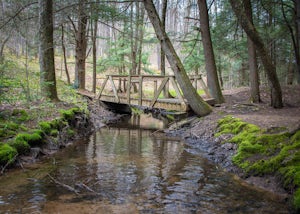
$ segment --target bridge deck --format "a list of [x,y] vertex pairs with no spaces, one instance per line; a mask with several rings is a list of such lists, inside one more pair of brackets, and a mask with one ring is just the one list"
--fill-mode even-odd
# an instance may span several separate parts
[[[181,111],[185,112],[190,110],[190,106],[184,102],[180,102],[180,99],[172,98],[158,98],[153,106],[153,108],[157,108],[164,109],[168,110]],[[136,105],[148,107],[150,106],[153,100],[148,98],[142,98],[141,103],[140,105],[140,99],[136,98],[130,98],[130,103],[127,102],[127,97],[123,97],[119,96],[119,101],[117,101],[115,96],[111,95],[101,95],[100,101],[116,103],[132,105]],[[96,94],[86,90],[79,90],[78,93],[84,96],[88,97],[92,99],[96,99]],[[214,105],[215,101],[213,98],[204,98],[204,99],[208,104],[213,105]]]

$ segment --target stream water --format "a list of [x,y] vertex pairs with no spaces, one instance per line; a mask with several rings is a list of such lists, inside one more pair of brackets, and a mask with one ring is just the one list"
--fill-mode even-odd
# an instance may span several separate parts
[[163,123],[148,116],[141,118],[131,118],[129,123],[120,124],[116,127],[108,127],[102,128],[94,133],[87,139],[83,139],[52,156],[36,164],[27,167],[23,170],[14,170],[0,177],[0,213],[134,213],[288,213],[288,208],[286,204],[278,200],[275,195],[250,186],[234,176],[228,173],[201,156],[201,151],[188,146],[179,139],[170,138],[155,131],[164,127]]

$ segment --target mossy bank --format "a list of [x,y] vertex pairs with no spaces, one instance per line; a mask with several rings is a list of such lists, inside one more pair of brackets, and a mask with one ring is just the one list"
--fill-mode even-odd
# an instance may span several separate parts
[[93,127],[87,111],[78,107],[73,106],[63,109],[58,109],[55,115],[50,117],[44,117],[38,123],[29,112],[28,114],[25,109],[18,109],[2,111],[0,115],[0,165],[2,169],[1,172],[12,166],[20,165],[25,161],[33,161],[40,155],[50,154],[67,145],[68,143],[77,138],[90,133]]
[[232,157],[232,162],[237,166],[242,169],[246,176],[260,176],[273,175],[279,178],[283,186],[292,196],[291,202],[297,211],[300,211],[300,134],[300,130],[293,133],[287,132],[285,128],[277,128],[265,130],[255,125],[247,123],[239,119],[232,116],[226,116],[218,121],[217,133],[215,133],[215,137],[222,137],[222,142],[223,144],[227,143],[235,145],[236,150],[234,155]]

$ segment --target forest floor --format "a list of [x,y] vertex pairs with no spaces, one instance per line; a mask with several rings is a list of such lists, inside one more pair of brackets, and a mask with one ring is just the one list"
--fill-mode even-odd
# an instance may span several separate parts
[[268,89],[264,88],[261,89],[261,103],[255,104],[249,102],[249,96],[250,92],[248,87],[241,88],[223,91],[226,102],[218,106],[213,108],[213,112],[207,116],[200,118],[200,120],[194,120],[189,124],[179,128],[175,126],[175,128],[171,126],[166,132],[170,134],[176,135],[180,134],[189,144],[194,145],[205,151],[205,156],[209,159],[222,166],[228,171],[238,175],[244,179],[249,183],[277,194],[284,200],[286,199],[287,195],[277,177],[272,175],[262,177],[245,175],[242,170],[237,167],[232,163],[231,158],[236,152],[236,147],[232,146],[232,144],[223,144],[223,142],[227,140],[225,136],[215,137],[214,135],[217,131],[218,120],[228,115],[241,119],[246,122],[256,125],[263,129],[270,131],[283,129],[289,132],[293,133],[300,129],[300,85],[294,86],[283,86],[282,88],[284,107],[281,109],[275,109],[270,106],[270,99]]

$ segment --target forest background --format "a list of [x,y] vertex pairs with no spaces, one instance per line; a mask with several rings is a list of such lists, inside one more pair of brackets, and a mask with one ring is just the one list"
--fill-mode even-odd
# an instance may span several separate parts
[[[93,1],[79,0],[78,2],[70,1],[52,1],[52,13],[46,15],[45,27],[53,19],[53,47],[55,51],[55,66],[56,76],[76,88],[87,88],[95,92],[98,78],[107,74],[173,74],[171,67],[165,60],[164,51],[161,47],[144,7],[145,1],[107,1],[97,0]],[[261,86],[272,85],[265,68],[261,57],[251,56],[249,39],[238,19],[241,15],[236,16],[230,2],[221,0],[207,1],[172,1],[163,0],[154,2],[166,32],[183,64],[185,71],[189,74],[201,74],[206,77],[210,72],[205,54],[204,31],[209,31],[213,49],[214,64],[219,84],[222,89],[229,89],[242,86],[250,86],[253,78]],[[10,102],[31,101],[40,99],[43,95],[40,89],[55,84],[43,79],[40,75],[37,63],[39,59],[39,49],[42,38],[41,29],[45,29],[38,20],[41,13],[41,2],[31,1],[7,1],[1,0],[0,33],[0,91],[0,102]],[[276,0],[244,1],[237,1],[250,8],[251,14],[245,12],[250,10],[241,9],[248,16],[261,39],[270,58],[281,84],[295,84],[299,82],[299,5],[298,1]],[[200,8],[201,4],[207,7],[208,23],[200,23]],[[259,102],[259,98],[254,95],[248,97],[255,102]],[[253,75],[251,68],[256,70],[257,76]],[[213,89],[208,82],[209,89]],[[13,92],[13,97],[8,91]]]

